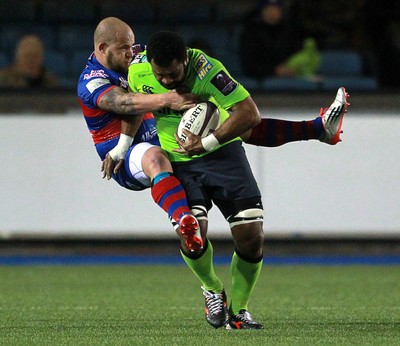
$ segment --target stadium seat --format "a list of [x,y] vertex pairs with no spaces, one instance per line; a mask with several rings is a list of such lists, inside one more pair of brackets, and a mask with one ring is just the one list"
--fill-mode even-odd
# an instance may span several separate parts
[[46,50],[44,59],[45,63],[45,66],[59,78],[61,79],[69,73],[69,67],[67,55],[62,52],[53,50]]
[[94,0],[89,0],[83,1],[79,0],[57,1],[52,1],[42,1],[41,21],[45,23],[58,24],[82,24],[95,23],[97,20],[97,14]]
[[58,36],[58,45],[56,48],[60,50],[63,49],[68,51],[81,50],[93,50],[93,34],[96,27],[89,25],[63,25],[59,27]]
[[61,79],[63,86],[68,89],[75,90],[77,86],[78,79],[86,64],[87,60],[92,52],[91,50],[77,50],[72,52],[68,56],[68,69]]
[[321,54],[321,64],[319,68],[318,73],[325,76],[358,76],[362,74],[362,61],[361,57],[358,53],[351,51],[322,51]]
[[[191,23],[189,24],[200,23],[210,23],[212,16],[211,7],[206,4],[199,5],[194,8],[195,5],[191,2],[179,2],[179,5],[173,6],[167,1],[163,1],[158,4],[158,21],[161,23],[174,24]],[[212,30],[211,26],[209,32],[209,34]]]
[[210,35],[210,24],[181,24],[176,26],[176,32],[180,34],[188,45],[195,39],[200,39],[206,42],[210,47],[213,56],[217,58],[223,56],[222,51],[224,52],[229,49],[230,39],[229,33],[227,29],[223,26],[213,25],[212,31],[212,35]]
[[35,24],[28,24],[26,23],[17,25],[15,24],[3,25],[0,31],[0,45],[4,50],[13,52],[19,39],[24,35],[31,34],[36,34],[42,39],[46,49],[51,49],[54,47],[56,40],[56,34],[53,27],[51,26]]
[[146,44],[150,36],[154,33],[163,29],[163,28],[155,24],[135,23],[132,27],[133,30],[135,35],[135,42],[137,43]]
[[244,76],[239,74],[240,75],[234,75],[233,77],[249,91],[254,92],[261,90],[262,86],[261,85],[261,81],[254,78]]
[[147,24],[151,25],[155,21],[156,13],[155,6],[148,1],[138,0],[133,1],[129,0],[120,0],[116,6],[115,0],[102,0],[99,4],[99,13],[101,19],[112,16],[119,18],[127,22],[130,26],[135,27],[137,23],[142,24]]
[[321,86],[323,90],[335,90],[341,86],[345,86],[351,94],[351,91],[373,91],[378,89],[378,82],[376,78],[370,77],[352,77],[340,76],[338,77],[333,77],[325,78],[322,82]]
[[243,75],[239,57],[237,54],[229,51],[222,51],[218,53],[218,58],[226,68],[233,77],[235,77]]
[[4,52],[0,52],[0,68],[2,68],[8,65],[10,61],[8,56]]
[[320,89],[319,82],[312,80],[305,79],[299,78],[290,78],[270,77],[272,78],[267,78],[262,81],[261,85],[262,91],[286,91],[284,90],[295,91],[299,90],[316,91]]
[[343,85],[352,90],[376,90],[378,87],[377,79],[373,76],[366,76],[363,72],[364,69],[362,56],[358,53],[354,51],[338,51],[323,51],[321,54],[321,64],[318,70],[318,74],[322,79],[321,87],[325,90],[333,90]]
[[87,62],[87,60],[92,52],[91,51],[83,50],[76,50],[72,55],[70,62],[69,68],[69,73],[70,77],[75,78],[77,82],[79,77]]
[[16,25],[4,25],[1,27],[0,36],[0,44],[1,48],[5,51],[7,51],[13,54],[17,43],[20,37],[24,34],[25,30],[22,26]]

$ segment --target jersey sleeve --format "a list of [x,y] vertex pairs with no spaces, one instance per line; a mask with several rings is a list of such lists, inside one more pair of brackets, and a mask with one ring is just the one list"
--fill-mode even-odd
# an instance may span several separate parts
[[104,77],[98,76],[87,80],[83,79],[80,80],[78,86],[78,95],[83,102],[87,105],[91,105],[93,107],[97,107],[99,101],[102,96],[112,88],[116,87],[110,80]]

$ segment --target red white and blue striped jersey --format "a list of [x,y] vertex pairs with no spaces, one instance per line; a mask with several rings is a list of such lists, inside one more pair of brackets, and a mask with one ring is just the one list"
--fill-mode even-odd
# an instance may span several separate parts
[[[121,130],[121,122],[118,116],[114,112],[103,110],[98,106],[101,97],[111,89],[117,87],[128,88],[127,75],[110,70],[101,65],[96,58],[93,52],[89,57],[86,65],[80,76],[77,87],[78,98],[88,128],[91,134],[98,153],[102,160],[109,151],[117,145]],[[144,142],[149,142],[159,145],[155,120],[152,114],[148,113],[144,117],[143,121],[134,138],[133,144]]]

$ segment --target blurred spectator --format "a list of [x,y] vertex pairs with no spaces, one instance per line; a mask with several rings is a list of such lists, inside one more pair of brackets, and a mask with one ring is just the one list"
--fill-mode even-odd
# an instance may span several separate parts
[[313,38],[308,38],[304,40],[302,49],[289,57],[287,61],[279,65],[276,69],[276,75],[280,77],[288,77],[311,78],[315,78],[321,61],[321,55],[317,47],[316,42]]
[[278,66],[285,61],[294,53],[301,49],[302,43],[293,30],[291,23],[287,21],[287,17],[285,11],[284,2],[280,0],[265,0],[260,2],[256,8],[248,14],[244,21],[239,44],[239,51],[242,69],[244,74],[251,77],[260,78],[275,76]]
[[47,71],[44,65],[44,46],[42,41],[37,35],[25,35],[19,41],[16,47],[14,61],[8,66],[0,70],[0,87],[10,89],[22,89],[45,88],[59,87],[58,79],[51,72]]

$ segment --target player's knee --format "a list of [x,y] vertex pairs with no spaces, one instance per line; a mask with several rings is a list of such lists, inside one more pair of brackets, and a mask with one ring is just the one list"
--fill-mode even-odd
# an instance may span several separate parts
[[248,258],[253,259],[261,257],[263,252],[264,235],[260,224],[255,223],[253,224],[248,224],[236,227],[235,233],[234,237],[236,246],[240,252]]
[[143,156],[142,161],[142,165],[144,172],[145,170],[146,175],[152,178],[157,174],[165,171],[172,172],[172,167],[165,152],[159,147],[153,146],[147,150]]
[[227,220],[229,223],[231,229],[236,226],[238,226],[256,222],[262,222],[263,220],[263,209],[259,208],[247,208],[249,209],[242,210],[235,214],[228,217]]
[[249,258],[258,258],[262,256],[263,250],[264,236],[262,227],[263,215],[263,210],[258,208],[253,208],[249,209],[243,210],[227,219],[229,221],[236,246],[242,254]]
[[169,162],[168,158],[165,152],[160,147],[154,146],[147,150],[143,156],[144,160],[145,160],[154,165],[158,165],[161,166],[165,164],[167,162]]

